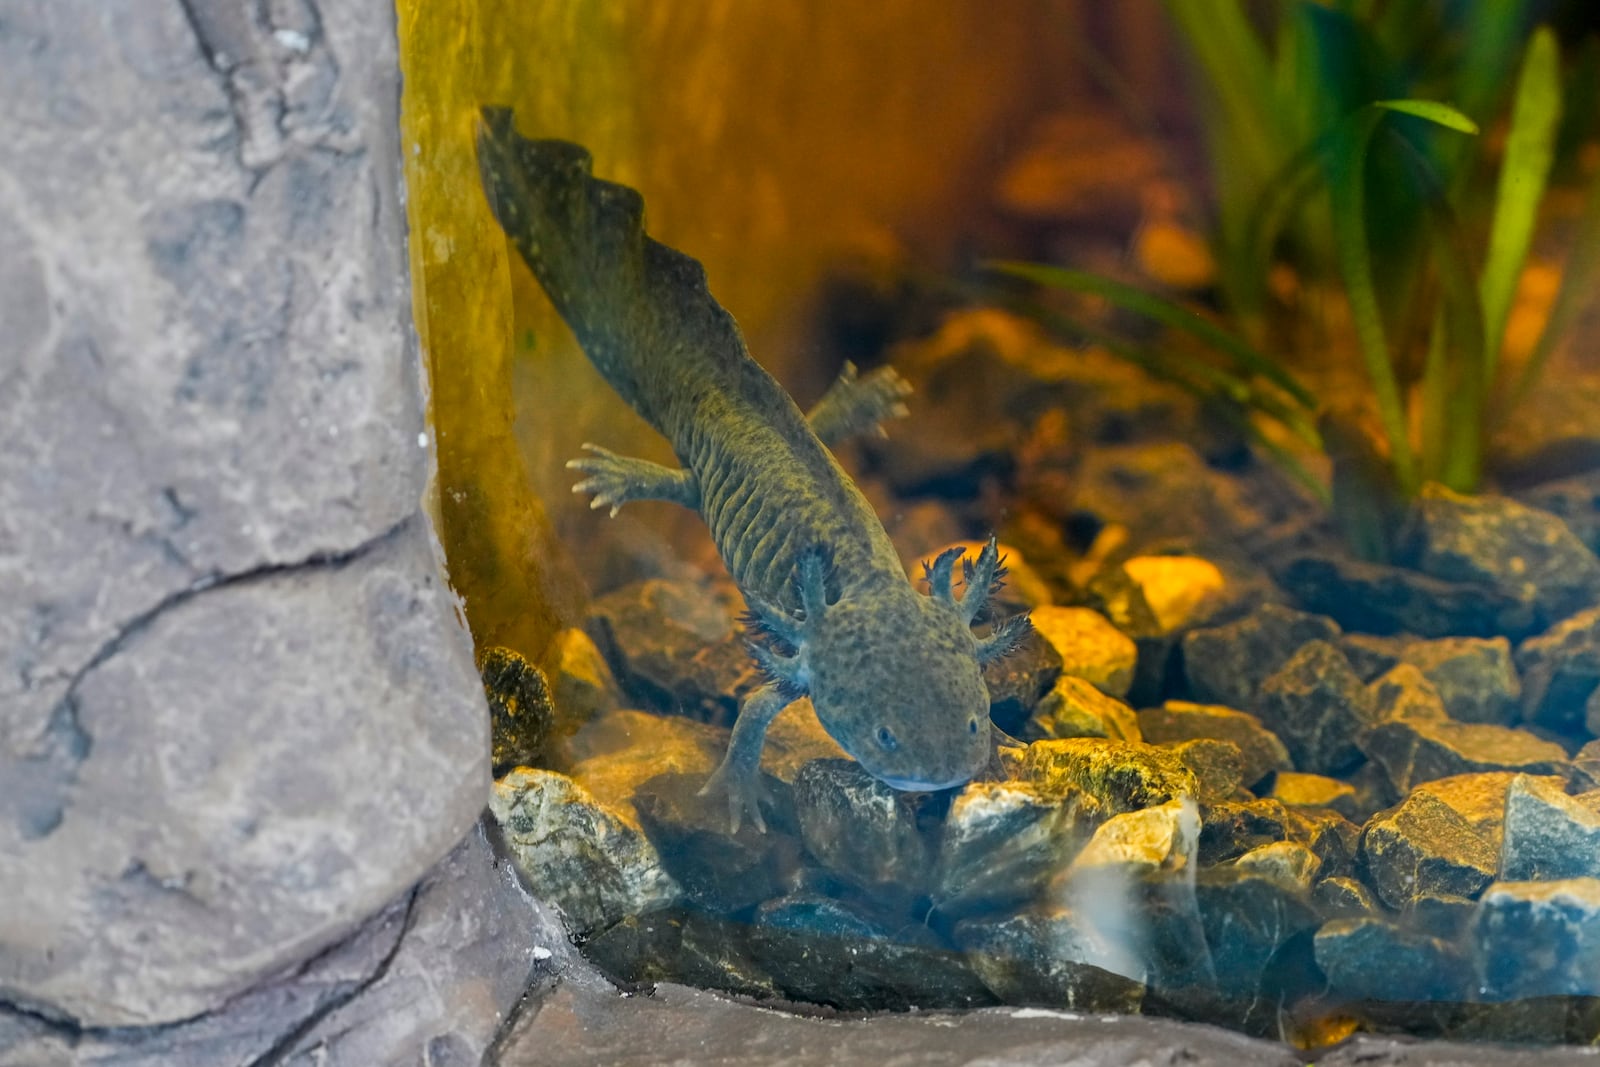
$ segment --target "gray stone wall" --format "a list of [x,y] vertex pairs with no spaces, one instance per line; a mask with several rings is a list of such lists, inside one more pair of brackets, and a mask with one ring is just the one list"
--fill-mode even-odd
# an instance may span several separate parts
[[372,924],[465,836],[487,799],[487,719],[467,640],[439,575],[431,532],[418,507],[430,460],[406,275],[393,6],[386,0],[0,0],[0,1000],[11,1014],[58,1034],[195,1021]]

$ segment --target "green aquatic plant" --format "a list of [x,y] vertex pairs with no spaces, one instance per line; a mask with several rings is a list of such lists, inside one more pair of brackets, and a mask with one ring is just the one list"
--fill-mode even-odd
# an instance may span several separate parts
[[[1475,112],[1491,115],[1495,83],[1464,69],[1450,83],[1463,106],[1413,97],[1359,96],[1402,81],[1397,60],[1384,58],[1383,38],[1399,31],[1382,19],[1359,22],[1359,5],[1290,4],[1274,63],[1237,4],[1170,0],[1169,6],[1211,87],[1207,134],[1217,166],[1212,240],[1219,264],[1220,314],[1086,272],[1037,263],[992,262],[993,270],[1044,287],[1089,295],[1168,329],[1158,342],[1137,342],[1035,302],[1025,304],[1033,314],[1091,340],[1200,396],[1332,506],[1354,551],[1371,558],[1386,555],[1396,509],[1382,502],[1409,499],[1428,481],[1466,492],[1479,488],[1489,434],[1527,393],[1591,291],[1600,262],[1600,181],[1591,190],[1551,313],[1530,356],[1515,376],[1504,373],[1500,349],[1562,134],[1563,89],[1559,47],[1548,27],[1519,38],[1516,20],[1501,11],[1455,43],[1462,60],[1517,73],[1505,123],[1505,147],[1491,191],[1468,181],[1487,170]],[[1375,464],[1341,415],[1325,411],[1282,353],[1297,319],[1316,318],[1308,295],[1268,316],[1267,277],[1285,256],[1313,296],[1336,288],[1350,309],[1344,347],[1360,357],[1381,435]],[[1334,465],[1330,484],[1314,479],[1296,457],[1297,448],[1324,451]],[[1508,40],[1521,44],[1520,65],[1507,66]]]

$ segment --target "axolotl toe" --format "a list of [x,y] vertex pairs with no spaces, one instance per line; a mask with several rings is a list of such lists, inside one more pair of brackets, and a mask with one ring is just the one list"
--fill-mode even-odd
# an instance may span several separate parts
[[[887,368],[861,378],[850,366],[811,412],[803,415],[780,385],[750,357],[734,321],[710,294],[698,262],[645,236],[642,199],[631,189],[592,178],[589,153],[567,142],[530,140],[517,135],[509,110],[485,108],[478,138],[480,173],[492,211],[600,373],[633,408],[670,441],[681,465],[677,470],[588,446],[589,454],[568,464],[585,476],[574,489],[591,495],[593,506],[616,509],[634,500],[668,500],[698,510],[750,610],[751,651],[768,679],[742,705],[726,755],[703,792],[726,796],[734,829],[747,817],[760,828],[759,761],[767,727],[781,709],[809,695],[822,725],[869,773],[898,790],[935,790],[964,784],[989,765],[994,746],[983,666],[1015,648],[1031,631],[1025,614],[993,625],[985,637],[975,633],[1005,572],[993,538],[973,562],[952,549],[927,566],[928,596],[912,587],[879,520],[829,447],[905,413],[906,384]],[[960,559],[964,581],[957,595],[954,570]]]

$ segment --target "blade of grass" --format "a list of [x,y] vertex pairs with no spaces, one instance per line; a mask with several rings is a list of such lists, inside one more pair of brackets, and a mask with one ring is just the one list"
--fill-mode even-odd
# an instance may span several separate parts
[[1486,383],[1492,382],[1512,301],[1532,237],[1552,162],[1561,111],[1559,53],[1554,34],[1548,27],[1540,27],[1530,40],[1517,85],[1505,155],[1498,180],[1491,233],[1480,283],[1485,339],[1482,375]]
[[1267,379],[1307,408],[1314,407],[1315,401],[1309,391],[1280,365],[1233,334],[1179,303],[1094,274],[1047,265],[1012,261],[985,261],[979,267],[1046,286],[1098,296],[1119,307],[1186,333],[1231,358],[1239,368]]

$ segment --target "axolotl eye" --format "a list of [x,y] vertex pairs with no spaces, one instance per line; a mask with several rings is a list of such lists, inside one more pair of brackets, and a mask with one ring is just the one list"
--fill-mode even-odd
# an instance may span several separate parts
[[979,731],[979,724],[977,718],[975,717],[969,720],[969,733],[973,735],[977,735]]
[[898,746],[898,742],[893,732],[886,726],[880,726],[876,733],[876,740],[880,747],[887,751],[894,751]]

